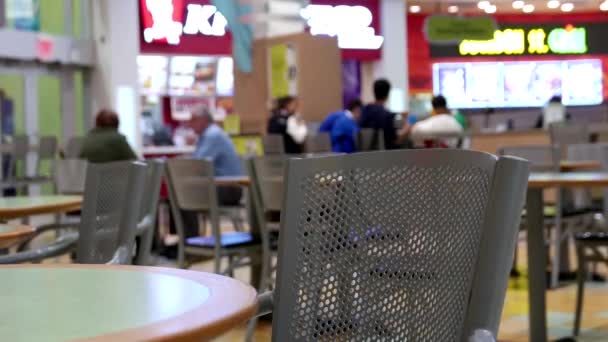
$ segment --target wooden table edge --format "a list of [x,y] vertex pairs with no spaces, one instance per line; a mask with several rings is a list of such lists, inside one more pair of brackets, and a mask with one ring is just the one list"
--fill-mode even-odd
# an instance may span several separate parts
[[[0,270],[10,268],[23,269],[50,268],[91,269],[150,272],[168,275],[188,279],[209,288],[210,294],[208,301],[203,305],[176,316],[146,325],[104,335],[76,340],[83,342],[122,341],[170,341],[174,342],[199,341],[208,341],[223,334],[253,317],[257,309],[257,292],[252,287],[234,279],[210,273],[158,267],[75,264],[44,264],[42,265],[0,265]],[[203,280],[215,279],[220,283],[230,281],[233,285],[243,287],[244,292],[248,292],[244,299],[248,299],[248,304],[229,315],[223,313],[223,317],[210,322],[208,306],[217,305],[218,310],[212,313],[216,315],[222,311],[222,307],[225,303],[217,296],[213,297],[214,291],[220,290],[222,286],[210,286],[209,282],[203,282]],[[230,292],[229,296],[239,294]],[[207,321],[203,321],[202,317],[207,317]]]
[[8,220],[30,216],[45,214],[50,214],[74,211],[80,210],[82,207],[83,200],[82,199],[54,205],[35,206],[29,207],[23,207],[11,209],[0,209],[0,219],[4,220]]
[[25,240],[28,237],[33,235],[36,231],[34,227],[26,225],[18,224],[5,223],[1,225],[12,227],[16,229],[8,232],[0,233],[0,248],[8,248],[15,245],[20,242]]

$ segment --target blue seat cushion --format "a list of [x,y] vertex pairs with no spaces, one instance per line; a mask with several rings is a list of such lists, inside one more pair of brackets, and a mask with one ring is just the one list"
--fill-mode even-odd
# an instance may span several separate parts
[[[244,246],[258,244],[260,239],[255,238],[251,233],[245,232],[231,232],[221,234],[221,247],[225,248],[236,247],[240,247]],[[213,248],[215,245],[215,237],[211,236],[205,237],[193,237],[186,239],[186,244],[189,246],[194,246],[204,248]]]

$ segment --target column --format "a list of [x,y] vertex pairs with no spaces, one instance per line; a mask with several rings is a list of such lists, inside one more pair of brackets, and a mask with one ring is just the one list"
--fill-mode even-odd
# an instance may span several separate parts
[[376,78],[386,78],[391,82],[393,89],[388,106],[394,111],[405,111],[409,110],[409,83],[407,53],[407,8],[406,1],[402,0],[381,0],[380,6],[381,26],[381,31],[385,39],[382,50],[382,59],[376,66],[375,74]]
[[110,0],[90,2],[93,24],[93,34],[96,50],[96,64],[91,77],[91,99],[92,115],[102,108],[110,108],[116,110],[120,119],[120,130],[127,138],[132,147],[137,151],[141,151],[140,116],[137,83],[138,78],[137,59],[139,52],[139,36],[138,1]]

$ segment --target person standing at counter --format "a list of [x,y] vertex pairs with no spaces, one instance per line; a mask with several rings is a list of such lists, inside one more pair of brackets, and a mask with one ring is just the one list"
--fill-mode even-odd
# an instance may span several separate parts
[[561,96],[556,96],[552,97],[542,110],[542,116],[538,120],[536,124],[536,128],[543,128],[547,129],[551,124],[563,122],[568,120],[568,116],[565,105],[563,105]]
[[125,136],[118,132],[119,122],[119,118],[117,113],[111,110],[104,109],[98,112],[96,119],[96,127],[91,130],[85,138],[78,158],[84,159],[92,163],[104,163],[118,161],[136,160],[137,156],[127,141]]
[[278,134],[282,135],[284,140],[285,152],[289,154],[299,154],[303,152],[303,145],[308,134],[306,125],[304,121],[297,112],[298,110],[298,101],[296,97],[290,96],[286,96],[278,99],[275,108],[272,112],[271,118],[269,119],[267,131],[270,134]]

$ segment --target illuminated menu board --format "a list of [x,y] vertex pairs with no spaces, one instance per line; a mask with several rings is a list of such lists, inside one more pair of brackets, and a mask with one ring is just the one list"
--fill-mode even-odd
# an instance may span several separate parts
[[602,66],[600,60],[589,60],[522,62],[443,63],[437,63],[433,65],[433,85],[435,94],[443,94],[452,108],[490,108],[513,107],[540,107],[545,105],[552,96],[561,95],[565,105],[595,105],[603,102]]

